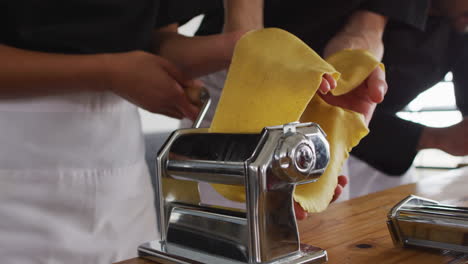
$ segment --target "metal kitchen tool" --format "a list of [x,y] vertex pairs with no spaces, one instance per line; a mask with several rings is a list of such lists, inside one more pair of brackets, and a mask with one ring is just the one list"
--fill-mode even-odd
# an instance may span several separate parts
[[468,208],[440,204],[439,202],[411,195],[392,208],[388,214],[387,225],[395,246],[403,247],[414,246],[453,251],[468,253]]
[[[201,124],[211,105],[211,101],[212,101],[207,89],[204,86],[200,91],[198,95],[199,99],[198,101],[200,102],[202,106],[197,118],[194,122],[192,126],[192,128],[199,128]],[[190,99],[193,100],[195,99]]]
[[[138,250],[142,257],[162,263],[238,263],[323,263],[327,261],[327,255],[325,250],[300,243],[293,205],[293,193],[295,185],[313,182],[324,172],[329,160],[329,147],[324,133],[316,123],[295,123],[280,126],[266,127],[260,134],[230,134],[208,133],[208,129],[201,128],[177,130],[173,133],[159,153],[157,160],[157,180],[156,195],[157,199],[158,227],[161,239],[141,245]],[[246,210],[201,204],[197,182],[215,183],[238,186],[245,190]]]

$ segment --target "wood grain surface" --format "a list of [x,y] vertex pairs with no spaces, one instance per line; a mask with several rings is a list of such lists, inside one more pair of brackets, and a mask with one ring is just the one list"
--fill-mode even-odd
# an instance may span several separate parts
[[[386,226],[387,214],[392,207],[408,195],[413,194],[432,199],[452,205],[468,206],[468,168],[463,168],[427,178],[413,184],[404,185],[394,188],[364,196],[340,203],[332,204],[325,212],[310,216],[307,220],[300,222],[301,242],[327,249],[330,264],[374,263],[385,264],[395,263],[402,264],[438,264],[442,263],[453,264],[468,264],[467,256],[460,255],[444,254],[443,252],[404,248],[394,248]],[[138,258],[128,260],[118,264],[150,264],[155,263]]]

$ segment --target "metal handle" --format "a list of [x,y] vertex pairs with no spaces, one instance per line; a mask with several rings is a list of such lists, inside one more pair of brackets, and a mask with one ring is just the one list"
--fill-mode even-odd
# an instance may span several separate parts
[[200,92],[199,98],[203,105],[200,110],[199,114],[197,118],[194,122],[192,126],[192,128],[199,128],[205,116],[208,111],[211,104],[211,98],[206,88],[204,87],[203,87]]

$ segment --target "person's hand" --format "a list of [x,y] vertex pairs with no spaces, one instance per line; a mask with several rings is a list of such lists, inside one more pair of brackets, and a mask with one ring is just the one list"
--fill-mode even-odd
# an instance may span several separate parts
[[363,114],[367,125],[369,124],[377,104],[383,101],[383,100],[388,88],[385,79],[385,72],[379,67],[377,67],[362,84],[350,92],[340,96],[334,96],[330,93],[321,96],[328,103],[332,105],[337,106]]
[[142,51],[134,51],[130,52],[109,54],[107,58],[107,63],[109,71],[110,90],[120,96],[140,107],[151,112],[161,114],[180,119],[186,117],[195,120],[199,110],[189,99],[184,90],[187,87],[196,87],[201,86],[200,82],[186,78],[172,63],[161,57]]
[[[338,184],[336,188],[335,189],[334,195],[331,202],[334,202],[340,196],[342,192],[344,187],[346,186],[348,182],[348,178],[346,176],[342,175],[338,177]],[[308,213],[295,201],[294,202],[294,208],[297,221],[298,220],[303,220],[307,218],[308,217]]]
[[[329,91],[335,88],[337,83],[330,74],[325,74],[322,80],[319,90],[321,92],[321,96],[327,103],[357,112],[363,114],[367,125],[368,125],[370,121],[377,104],[383,101],[384,96],[387,90],[387,85],[385,81],[385,72],[378,66],[361,85],[349,93],[341,96],[333,96]],[[335,201],[341,194],[348,182],[348,178],[341,174],[338,178],[338,184],[331,202]],[[296,202],[294,202],[294,208],[297,220],[302,220],[306,219],[308,215],[306,211]]]
[[[335,79],[330,75],[326,74],[322,77],[322,81],[319,87],[319,92],[323,95],[321,96],[326,96],[332,89],[336,88],[337,83]],[[335,189],[333,198],[332,198],[331,202],[333,202],[337,199],[338,199],[342,192],[344,187],[346,186],[348,182],[348,178],[344,175],[340,175],[338,178],[338,183]],[[296,218],[296,219],[300,220],[304,220],[308,217],[308,213],[296,202],[294,200],[294,207]]]
[[[322,98],[328,103],[332,105],[337,106],[363,114],[367,125],[369,124],[377,104],[382,102],[388,88],[385,79],[385,72],[378,66],[362,84],[349,93],[341,96],[335,96],[327,92],[336,87],[336,81],[330,75],[325,74],[319,89]],[[346,49],[362,49],[369,50],[380,61],[383,55],[383,44],[381,38],[381,34],[375,34],[369,33],[365,35],[361,34],[361,31],[353,31],[348,29],[348,31],[344,31],[338,34],[327,44],[324,53],[325,58],[334,53]],[[338,177],[338,184],[336,188],[332,202],[336,200],[341,194],[348,181],[346,176],[342,175]],[[308,214],[297,202],[293,202],[297,220],[302,220],[307,218]]]
[[465,117],[462,121],[450,127],[438,128],[425,127],[422,132],[419,143],[418,149],[434,148],[439,149],[449,154],[456,156],[463,156],[468,155],[468,137],[466,136],[468,133],[468,117]]
[[[381,60],[383,56],[384,48],[382,40],[382,36],[387,22],[387,18],[375,13],[368,11],[356,11],[350,18],[346,26],[328,42],[323,54],[325,58],[335,53],[345,49],[359,49],[366,50],[373,54],[377,60]],[[351,92],[341,96],[324,95],[322,98],[330,104],[354,111],[363,114],[368,125],[377,104],[382,102],[388,88],[385,77],[385,72],[378,66],[367,78],[362,84]]]

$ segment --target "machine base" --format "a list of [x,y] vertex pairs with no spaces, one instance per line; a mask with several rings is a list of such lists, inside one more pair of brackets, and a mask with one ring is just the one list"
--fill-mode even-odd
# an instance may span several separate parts
[[[221,263],[226,264],[262,264],[257,262],[241,262],[234,260],[198,251],[185,248],[175,245],[168,244],[157,240],[142,244],[138,249],[139,256],[143,258],[163,264],[199,264],[203,263],[210,264],[217,264]],[[269,264],[304,264],[309,263],[318,264],[327,262],[327,254],[325,250],[305,244],[301,244],[301,250],[293,254],[268,263]]]

